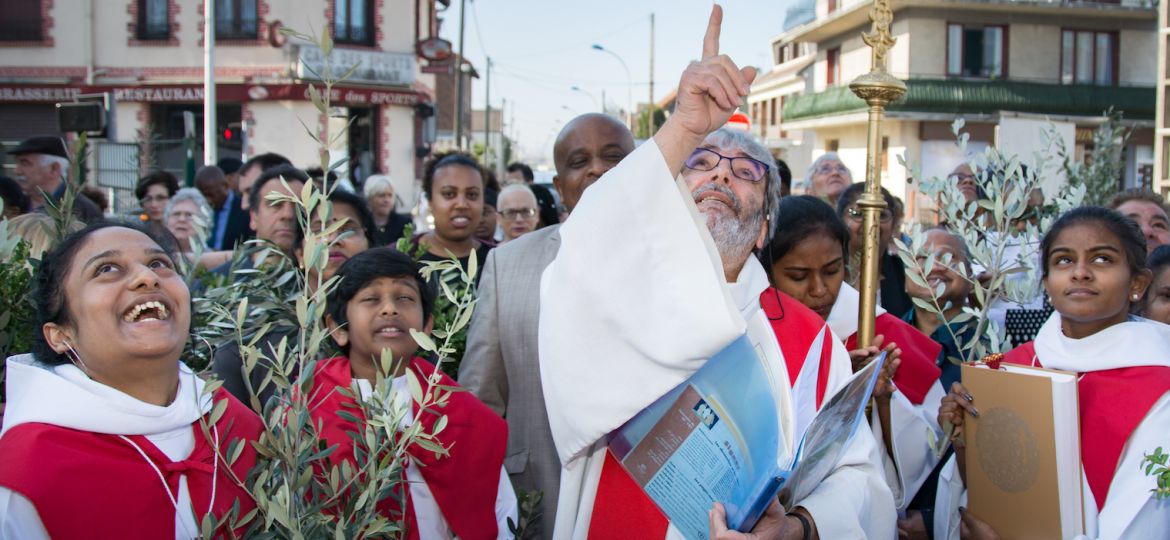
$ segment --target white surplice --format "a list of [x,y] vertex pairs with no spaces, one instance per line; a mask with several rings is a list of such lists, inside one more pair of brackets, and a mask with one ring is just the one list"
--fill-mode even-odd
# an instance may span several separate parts
[[[872,418],[871,427],[881,453],[883,468],[899,514],[904,515],[907,507],[930,475],[938,461],[931,442],[941,439],[943,435],[937,421],[937,414],[942,399],[947,394],[940,383],[936,381],[920,404],[915,405],[901,392],[895,391],[890,400],[891,453],[881,444],[883,433],[881,425],[876,415]],[[827,322],[829,326],[838,337],[847,339],[857,333],[860,293],[848,284],[842,285]],[[887,312],[878,305],[874,316],[879,316]]]
[[[757,298],[768,284],[764,269],[750,257],[734,284],[727,284],[714,244],[685,184],[672,178],[657,144],[649,140],[588,189],[574,212],[574,218],[561,227],[562,247],[542,276],[539,342],[541,375],[553,437],[563,466],[555,538],[586,538],[606,449],[606,436],[666,392],[682,382],[731,341],[746,333],[771,370],[770,376],[785,442],[779,452],[782,462],[792,455],[794,410],[783,356]],[[822,538],[893,538],[895,534],[895,505],[878,467],[878,450],[870,431],[859,430],[837,468],[809,497],[797,503],[811,512]],[[831,394],[852,375],[846,354],[835,355],[827,390]],[[672,526],[666,537],[680,537]]]
[[[1082,467],[1082,480],[1084,499],[1085,534],[1077,539],[1118,539],[1137,540],[1170,538],[1170,499],[1157,501],[1150,491],[1157,486],[1154,477],[1146,476],[1141,463],[1144,455],[1159,447],[1166,448],[1170,439],[1170,392],[1158,400],[1126,441],[1103,508],[1099,510]],[[1063,335],[1059,313],[1053,313],[1040,330],[1034,342],[1037,360],[1045,368],[1079,373],[1139,366],[1170,366],[1170,326],[1136,317],[1081,339],[1072,339]],[[941,472],[935,512],[935,537],[958,539],[959,535],[958,507],[966,505],[966,497],[956,460],[952,457]]]

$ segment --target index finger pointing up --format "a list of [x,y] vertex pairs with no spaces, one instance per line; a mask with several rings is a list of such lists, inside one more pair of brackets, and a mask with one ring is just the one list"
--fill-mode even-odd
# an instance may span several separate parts
[[719,43],[722,19],[722,7],[718,4],[713,4],[708,26],[704,39],[703,48],[702,59],[718,56],[719,52]]

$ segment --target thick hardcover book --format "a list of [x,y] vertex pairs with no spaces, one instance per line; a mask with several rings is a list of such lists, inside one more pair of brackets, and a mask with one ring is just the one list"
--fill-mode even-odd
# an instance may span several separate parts
[[966,474],[970,511],[993,527],[1002,539],[1068,539],[1083,533],[1083,502],[1076,374],[1062,371],[1003,364],[999,369],[966,365],[962,366],[962,382],[973,397],[980,416],[965,418]]
[[781,459],[788,441],[783,441],[776,400],[768,381],[767,369],[746,337],[739,338],[707,362],[692,377],[648,407],[612,434],[609,449],[680,532],[690,539],[706,539],[708,533],[707,512],[717,500],[726,506],[729,527],[748,532],[775,497],[788,508],[805,497],[834,469],[864,415],[864,409],[885,359],[884,354],[860,371],[823,406],[805,432],[791,459]]

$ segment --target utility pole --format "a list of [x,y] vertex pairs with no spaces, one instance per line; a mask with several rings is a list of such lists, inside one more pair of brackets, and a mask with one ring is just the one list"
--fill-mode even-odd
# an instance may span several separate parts
[[490,57],[486,57],[485,97],[484,128],[484,143],[483,164],[486,168],[488,164],[490,147],[491,117],[490,92],[490,76],[492,63]]
[[457,149],[463,149],[463,100],[464,90],[463,86],[464,46],[464,36],[466,5],[466,0],[461,0],[460,5],[459,42],[459,50],[455,68],[456,70],[456,92],[455,115],[455,144]]
[[648,117],[647,134],[652,137],[655,133],[654,116],[655,103],[654,96],[654,62],[655,40],[655,13],[650,13],[650,43],[649,66],[649,86]]
[[215,2],[205,2],[204,39],[204,165],[215,165],[217,160],[217,143],[216,98],[214,50],[215,46]]

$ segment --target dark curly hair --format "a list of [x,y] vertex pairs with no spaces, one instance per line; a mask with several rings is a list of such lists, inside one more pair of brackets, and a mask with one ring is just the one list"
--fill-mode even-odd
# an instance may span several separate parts
[[479,175],[482,186],[486,188],[487,176],[478,162],[472,155],[458,151],[436,154],[425,166],[422,184],[424,194],[428,201],[432,199],[434,178],[438,170],[450,166],[463,166],[475,170]]
[[89,237],[96,232],[108,228],[124,228],[140,232],[160,246],[174,262],[175,256],[174,245],[147,228],[131,221],[97,221],[67,236],[43,257],[33,281],[33,297],[36,314],[36,321],[32,352],[39,361],[51,365],[58,365],[70,362],[66,356],[54,350],[47,341],[43,331],[44,324],[73,325],[74,321],[70,314],[64,288],[65,279],[73,266],[73,259]]

